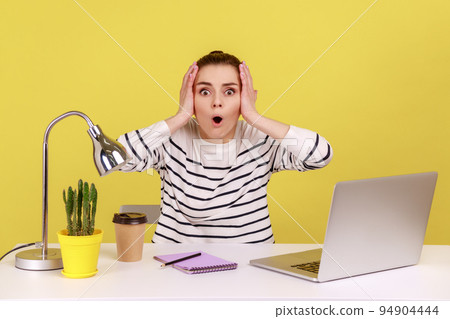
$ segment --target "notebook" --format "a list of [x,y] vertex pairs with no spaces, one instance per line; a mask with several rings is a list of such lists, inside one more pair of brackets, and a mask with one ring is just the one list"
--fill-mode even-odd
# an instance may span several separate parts
[[228,261],[224,259],[217,257],[201,251],[196,252],[190,252],[164,255],[154,256],[154,260],[155,259],[163,263],[167,263],[171,261],[176,260],[200,252],[201,255],[193,258],[176,263],[172,264],[172,267],[189,274],[195,274],[229,270],[236,269],[238,265],[237,263]]

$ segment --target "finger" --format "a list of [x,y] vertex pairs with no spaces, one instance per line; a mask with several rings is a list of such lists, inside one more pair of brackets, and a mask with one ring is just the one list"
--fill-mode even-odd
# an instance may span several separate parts
[[186,82],[187,78],[188,80],[189,75],[192,71],[192,69],[194,65],[193,63],[192,65],[190,65],[183,78],[183,82]]
[[193,83],[195,78],[195,74],[192,72],[186,74],[184,80],[183,78],[183,82],[182,86],[180,90],[180,101],[183,100],[188,95],[193,93]]
[[198,73],[198,66],[195,65],[192,71],[189,75],[189,80],[187,84],[187,88],[188,92],[193,92],[194,88],[194,85],[197,73]]
[[244,66],[244,70],[247,76],[251,81],[252,79],[252,78],[249,68],[248,64],[244,61],[243,63],[245,67]]
[[241,64],[239,66],[241,82],[242,86],[242,91],[246,90],[247,88],[247,82],[246,84],[247,79],[244,72],[244,66],[245,65]]
[[189,76],[192,72],[194,68],[195,66],[196,68],[196,62],[194,62],[188,69],[183,78],[182,87],[183,88],[189,80]]
[[183,85],[187,85],[185,84],[189,81],[190,75],[192,72],[195,65],[196,64],[192,64],[189,68],[184,76],[183,81]]
[[191,79],[192,83],[194,83],[196,76],[198,72],[198,68],[199,69],[197,65],[195,64],[193,67],[193,69],[191,73]]
[[247,69],[245,65],[245,62],[244,62],[240,64],[240,71],[245,82],[246,82],[245,85],[247,89],[249,85],[250,84],[249,81],[248,75],[247,71],[246,73]]
[[192,72],[192,70],[197,66],[195,61],[189,68],[185,75],[184,74],[182,85],[180,89],[180,103],[184,103],[183,102],[186,96],[189,92],[192,92],[192,89],[189,89],[189,85]]
[[254,94],[253,85],[250,77],[248,76],[250,75],[245,64],[241,64],[241,75],[243,87],[242,86],[242,91],[247,92],[245,93],[249,96],[254,96]]
[[249,67],[246,63],[245,61],[243,62],[244,66],[244,72],[246,76],[247,77],[249,82],[249,87],[250,85],[253,89],[253,79],[250,72]]

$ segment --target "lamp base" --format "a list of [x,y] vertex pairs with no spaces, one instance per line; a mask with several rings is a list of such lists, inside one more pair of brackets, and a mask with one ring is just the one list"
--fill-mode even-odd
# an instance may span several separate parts
[[49,248],[47,251],[47,255],[45,256],[42,255],[42,249],[33,249],[20,252],[16,254],[15,261],[15,267],[24,270],[55,270],[63,268],[62,258],[60,249],[54,248]]

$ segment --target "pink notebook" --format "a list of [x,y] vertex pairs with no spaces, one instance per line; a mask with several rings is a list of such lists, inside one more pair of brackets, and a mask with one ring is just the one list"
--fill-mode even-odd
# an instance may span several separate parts
[[206,253],[204,252],[199,251],[195,252],[190,252],[164,255],[154,256],[154,260],[155,259],[161,262],[165,263],[188,256],[192,255],[199,252],[202,254],[196,257],[172,264],[172,268],[173,267],[186,273],[190,274],[194,274],[210,272],[229,270],[236,269],[238,265],[237,263],[231,262],[215,256]]

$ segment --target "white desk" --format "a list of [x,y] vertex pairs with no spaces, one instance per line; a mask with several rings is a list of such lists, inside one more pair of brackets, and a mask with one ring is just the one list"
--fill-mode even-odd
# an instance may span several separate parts
[[[315,283],[248,265],[249,259],[316,248],[316,245],[287,244],[235,245],[223,245],[209,244],[197,245],[145,244],[143,261],[131,263],[116,262],[115,244],[102,244],[98,266],[99,272],[95,277],[83,279],[70,279],[63,276],[60,271],[24,271],[14,267],[14,252],[0,262],[0,299],[7,300],[172,300],[403,300],[450,300],[450,246],[424,246],[419,265],[323,283]],[[160,269],[160,263],[153,259],[153,255],[193,251],[200,250],[240,263],[236,270],[193,275],[189,275],[172,268]],[[49,247],[59,247],[55,243]]]

